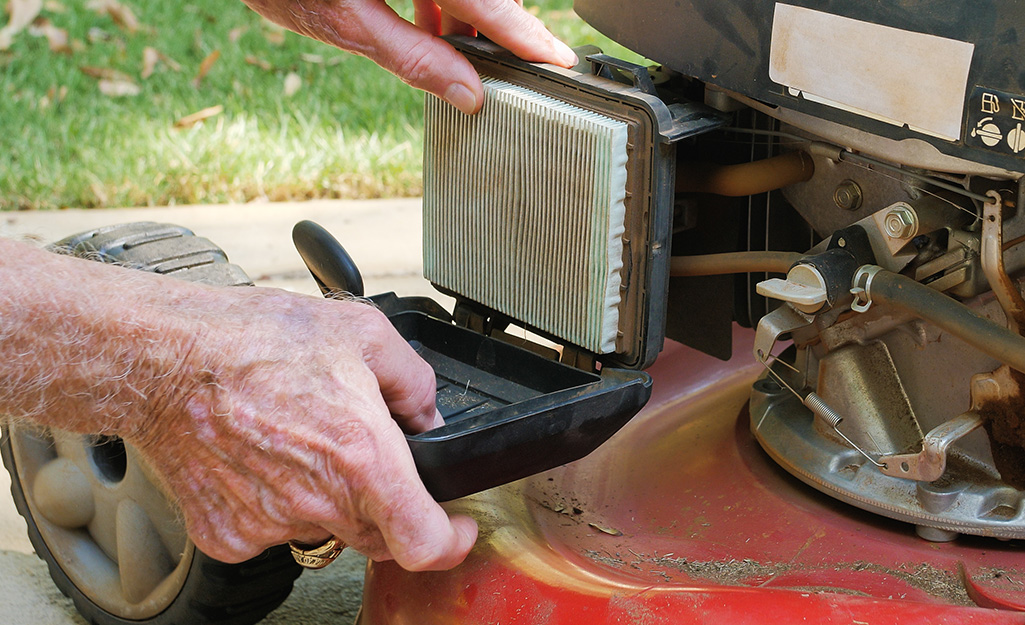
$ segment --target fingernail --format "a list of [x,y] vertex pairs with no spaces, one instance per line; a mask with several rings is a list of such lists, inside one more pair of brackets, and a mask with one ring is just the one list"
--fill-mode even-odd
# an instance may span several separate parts
[[454,106],[464,113],[469,115],[475,113],[479,107],[476,98],[471,90],[459,83],[452,83],[445,91],[443,95],[443,99],[450,104]]
[[559,40],[555,40],[555,47],[558,55],[566,67],[572,67],[578,64],[579,61],[577,55],[566,44]]
[[445,425],[444,419],[440,412],[436,410],[432,427],[431,429],[441,427]]

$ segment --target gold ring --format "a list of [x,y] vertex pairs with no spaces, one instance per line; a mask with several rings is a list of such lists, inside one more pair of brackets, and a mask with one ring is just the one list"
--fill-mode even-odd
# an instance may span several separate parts
[[333,536],[326,541],[318,545],[312,545],[294,541],[288,542],[293,557],[298,564],[305,568],[312,569],[322,569],[331,563],[340,555],[347,545],[337,537]]

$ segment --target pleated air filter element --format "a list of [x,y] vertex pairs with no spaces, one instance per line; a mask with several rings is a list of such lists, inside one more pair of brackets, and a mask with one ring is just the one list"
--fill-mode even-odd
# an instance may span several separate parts
[[436,285],[595,353],[614,353],[619,329],[627,173],[628,124],[499,80],[484,78],[485,103],[481,114],[469,117],[434,97],[427,97],[426,118],[424,225],[424,275]]

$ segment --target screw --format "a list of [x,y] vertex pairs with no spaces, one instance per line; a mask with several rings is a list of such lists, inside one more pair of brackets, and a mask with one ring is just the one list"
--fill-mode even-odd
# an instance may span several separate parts
[[833,198],[835,203],[839,208],[852,211],[858,210],[862,206],[863,196],[862,191],[859,185],[853,180],[845,180],[838,185],[834,192]]
[[892,238],[901,239],[907,239],[917,234],[918,224],[917,216],[912,208],[906,205],[900,205],[890,210],[885,217],[884,224],[886,234]]

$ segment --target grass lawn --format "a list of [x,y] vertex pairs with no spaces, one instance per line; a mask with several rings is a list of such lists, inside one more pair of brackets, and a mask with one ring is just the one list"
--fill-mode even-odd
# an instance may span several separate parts
[[[86,0],[47,0],[34,27],[16,35],[10,48],[0,52],[0,210],[159,205],[324,198],[359,198],[418,195],[421,191],[422,95],[366,60],[271,26],[236,0],[165,2],[124,1],[141,24],[134,30],[89,8]],[[572,46],[592,42],[619,56],[625,51],[597,34],[572,13],[572,0],[532,0],[543,22]],[[211,107],[223,107],[218,114],[186,127],[175,126],[182,118]],[[46,35],[47,25],[67,32],[68,43],[55,53]],[[400,0],[393,5],[402,15],[412,15],[410,0]],[[159,59],[144,79],[144,58]],[[209,71],[197,81],[205,60]]]

